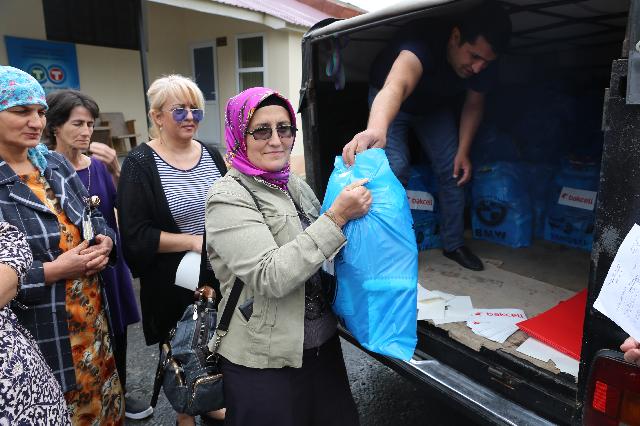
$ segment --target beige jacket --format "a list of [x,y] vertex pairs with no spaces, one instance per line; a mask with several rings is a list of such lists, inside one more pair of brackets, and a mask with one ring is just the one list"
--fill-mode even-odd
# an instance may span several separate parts
[[[309,186],[300,178],[292,174],[287,185],[292,198],[314,223],[303,231],[295,206],[286,194],[239,172],[232,168],[225,176],[214,183],[207,196],[206,217],[206,236],[208,256],[216,276],[220,281],[223,298],[219,307],[219,316],[223,310],[236,276],[245,283],[238,305],[254,296],[253,315],[246,321],[238,309],[234,310],[227,335],[223,338],[219,350],[220,354],[234,363],[253,368],[301,367],[304,335],[305,281],[319,269],[324,261],[333,257],[347,241],[339,228],[325,215],[319,216],[320,204]],[[259,201],[262,213],[258,209],[250,194],[232,176],[238,177],[254,194]]]

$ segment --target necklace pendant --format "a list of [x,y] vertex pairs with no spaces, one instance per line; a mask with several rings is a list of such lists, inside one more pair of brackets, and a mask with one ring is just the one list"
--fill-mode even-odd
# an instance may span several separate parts
[[100,204],[100,198],[95,195],[84,199],[86,205],[82,216],[82,229],[83,239],[89,241],[93,239],[95,235],[93,226],[91,220],[91,214],[92,210],[96,209]]
[[84,240],[91,241],[94,237],[94,231],[91,219],[90,209],[86,208],[83,215],[82,222],[82,232]]
[[100,197],[96,195],[92,195],[94,196],[90,196],[88,200],[88,207],[92,210],[99,207],[99,206],[101,202]]

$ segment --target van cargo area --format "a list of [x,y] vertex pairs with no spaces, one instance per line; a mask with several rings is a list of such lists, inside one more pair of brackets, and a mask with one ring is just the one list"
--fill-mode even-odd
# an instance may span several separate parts
[[[627,90],[624,84],[609,88],[612,62],[622,56],[629,2],[604,0],[533,2],[522,0],[501,1],[510,12],[513,25],[511,48],[499,61],[499,85],[487,96],[485,121],[477,136],[472,154],[475,177],[483,164],[508,163],[537,172],[552,166],[551,177],[568,162],[592,165],[595,171],[596,193],[603,138],[603,108],[608,90],[618,93]],[[373,18],[359,17],[310,30],[303,44],[303,81],[301,105],[304,120],[305,154],[307,180],[322,200],[335,157],[355,134],[366,128],[368,113],[369,68],[375,57],[397,31],[413,21],[423,19],[445,19],[475,3],[467,1],[423,1],[420,8],[409,4],[379,11]],[[497,244],[494,239],[475,239],[473,211],[473,182],[469,187],[465,241],[484,262],[485,271],[476,272],[465,269],[443,256],[439,247],[422,250],[419,255],[419,282],[424,288],[471,297],[474,308],[520,308],[531,319],[587,287],[589,282],[591,241],[585,245],[561,243],[535,226],[549,226],[549,215],[531,219],[530,240],[516,249],[517,244]],[[501,344],[477,335],[463,322],[435,325],[430,321],[418,321],[418,351],[428,355],[555,422],[568,423],[577,412],[577,377],[561,372],[553,362],[543,362],[515,350],[528,336],[520,330]],[[411,151],[415,165],[428,164],[429,159],[419,151],[415,139]],[[524,189],[542,187],[542,180],[526,175]],[[559,198],[549,186],[543,197],[546,206]],[[581,227],[569,217],[561,226]],[[593,233],[593,222],[581,230]]]
[[[485,270],[477,272],[466,269],[443,256],[441,250],[435,249],[421,252],[419,258],[419,282],[427,289],[458,295],[469,295],[475,308],[515,308],[522,309],[529,319],[557,305],[559,301],[567,299],[587,285],[589,266],[589,256],[586,252],[544,241],[535,241],[532,247],[513,249],[483,241],[469,240],[468,245],[484,260]],[[499,350],[523,359],[532,364],[555,374],[561,374],[553,362],[543,362],[519,352],[515,349],[529,337],[522,331],[517,331],[502,344],[487,339],[476,334],[463,322],[450,323],[435,326],[430,322],[424,327],[436,327],[443,330],[454,340],[478,352],[482,348],[495,351]],[[570,382],[578,379],[567,375],[566,380]]]

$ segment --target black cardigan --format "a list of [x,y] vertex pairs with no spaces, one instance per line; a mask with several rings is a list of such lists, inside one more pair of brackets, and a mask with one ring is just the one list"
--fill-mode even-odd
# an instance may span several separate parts
[[[152,149],[146,144],[141,144],[130,152],[123,163],[117,194],[117,205],[120,232],[124,257],[134,277],[140,277],[140,295],[144,334],[147,345],[164,341],[168,333],[182,315],[186,307],[193,302],[193,292],[175,285],[175,276],[179,263],[186,252],[172,253],[158,253],[158,249],[161,231],[172,233],[181,233],[171,214],[156,165]],[[201,266],[200,284],[211,284],[219,295],[219,285],[212,272],[206,268],[207,257],[203,246],[203,260]],[[218,151],[203,145],[222,175],[226,174],[227,169],[222,157]]]

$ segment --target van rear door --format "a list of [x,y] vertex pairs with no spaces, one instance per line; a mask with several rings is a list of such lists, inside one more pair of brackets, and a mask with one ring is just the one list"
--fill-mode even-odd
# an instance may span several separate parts
[[[640,212],[640,131],[638,106],[629,106],[620,100],[626,96],[626,70],[619,69],[627,62],[623,60],[615,65],[611,78],[611,92],[607,102],[607,124],[600,191],[598,195],[597,224],[588,283],[589,291],[580,374],[577,384],[572,376],[551,373],[521,358],[500,350],[472,349],[451,338],[449,333],[426,322],[418,324],[418,348],[414,362],[407,363],[371,354],[397,371],[423,384],[425,388],[457,401],[460,405],[492,423],[521,424],[567,423],[579,420],[586,385],[591,362],[598,349],[617,349],[623,335],[617,327],[594,311],[591,307],[618,246]],[[306,178],[320,199],[324,193],[334,158],[353,135],[367,127],[368,68],[376,54],[398,28],[417,18],[445,16],[459,12],[478,2],[465,0],[443,1],[426,0],[413,2],[343,21],[320,23],[309,31],[303,40],[303,74],[300,109],[303,119]],[[565,23],[569,27],[580,21],[582,12],[597,10],[591,0],[580,2],[534,2],[513,0],[505,3],[521,19],[527,12],[535,17],[535,26],[556,30],[560,27],[555,7],[567,7],[576,16],[569,16]],[[588,30],[585,34],[547,39],[530,49],[553,49],[556,43],[566,43],[574,37],[579,40],[589,39]],[[514,32],[535,32],[530,21],[514,18]],[[338,63],[344,68],[346,84],[342,88],[332,71]],[[600,40],[586,45],[576,57],[590,57]],[[613,41],[606,43],[620,45],[624,31],[616,21]],[[576,73],[589,73],[576,64],[569,64]],[[609,19],[625,19],[624,13],[618,12]],[[620,57],[618,47],[616,52],[610,58]]]

